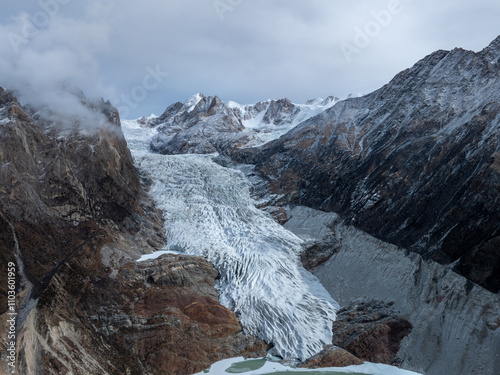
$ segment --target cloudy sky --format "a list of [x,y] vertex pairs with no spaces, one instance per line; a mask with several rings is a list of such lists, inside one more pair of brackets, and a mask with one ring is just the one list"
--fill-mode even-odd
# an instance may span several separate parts
[[159,114],[173,101],[183,101],[198,92],[244,103],[252,103],[270,98],[290,98],[293,102],[302,103],[311,98],[333,95],[344,98],[351,94],[369,93],[388,82],[393,76],[435,50],[458,47],[479,51],[499,35],[500,2],[496,0],[442,0],[438,2],[427,0],[361,0],[349,1],[327,0],[89,0],[51,0],[29,1],[0,0],[0,85],[18,90],[23,101],[36,103],[57,102],[62,87],[81,87],[88,96],[103,96],[119,107],[122,117],[132,118],[153,113]]

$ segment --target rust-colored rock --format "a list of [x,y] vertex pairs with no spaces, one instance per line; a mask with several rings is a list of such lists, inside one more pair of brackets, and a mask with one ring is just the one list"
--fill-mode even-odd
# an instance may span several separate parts
[[338,245],[329,242],[327,243],[314,243],[304,249],[304,250],[301,254],[301,261],[304,267],[309,270],[313,269],[321,265],[327,261],[339,249]]
[[362,360],[345,350],[334,346],[326,346],[324,350],[316,355],[312,357],[298,367],[314,369],[318,368],[331,367],[344,367],[354,365],[359,365],[364,364]]
[[[125,264],[115,277],[109,277],[99,258],[88,251],[64,265],[42,293],[35,313],[30,324],[36,332],[46,332],[41,356],[46,373],[58,374],[70,371],[76,374],[100,373],[105,374],[191,374],[209,367],[212,363],[228,357],[265,355],[268,346],[260,340],[242,334],[240,325],[234,313],[219,304],[214,287],[216,273],[211,265],[202,258],[180,255],[164,255],[159,260]],[[151,272],[166,279],[174,279],[176,273],[184,275],[183,282],[166,285],[149,283],[148,279]],[[92,359],[99,359],[99,365],[93,363]],[[28,341],[29,332],[23,336]],[[202,276],[205,272],[212,277]]]

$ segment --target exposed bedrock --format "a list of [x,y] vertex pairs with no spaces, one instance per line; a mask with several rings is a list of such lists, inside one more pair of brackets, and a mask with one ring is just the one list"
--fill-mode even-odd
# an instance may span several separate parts
[[[12,262],[16,264],[17,368],[19,374],[188,374],[202,370],[220,359],[242,355],[263,355],[267,346],[261,341],[241,334],[241,328],[234,314],[220,304],[214,285],[217,273],[209,263],[198,257],[166,256],[158,260],[136,264],[135,260],[142,254],[161,249],[165,241],[162,218],[147,192],[147,179],[141,181],[122,133],[117,111],[107,102],[91,103],[82,98],[82,111],[88,110],[93,119],[100,118],[103,123],[88,123],[79,118],[58,120],[54,114],[48,117],[40,116],[42,112],[24,108],[12,94],[0,88],[0,258],[2,265]],[[7,332],[7,267],[1,267],[0,274],[0,302],[1,332]],[[4,340],[2,338],[0,372],[8,373]]]

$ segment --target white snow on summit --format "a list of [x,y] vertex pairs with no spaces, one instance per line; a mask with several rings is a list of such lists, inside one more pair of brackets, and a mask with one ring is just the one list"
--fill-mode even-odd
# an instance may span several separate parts
[[[298,104],[290,102],[287,99],[275,100],[268,99],[267,101],[248,105],[242,105],[233,101],[228,101],[227,106],[233,110],[242,123],[248,133],[253,133],[254,139],[246,144],[246,147],[253,147],[261,145],[278,138],[292,129],[302,122],[319,114],[334,105],[339,99],[334,97],[330,97],[326,99],[317,98],[309,101],[305,104]],[[287,104],[291,105],[292,111],[283,110]]]
[[187,100],[184,104],[183,109],[186,108],[185,111],[189,113],[190,112],[195,108],[198,103],[202,100],[203,96],[201,93],[197,93]]

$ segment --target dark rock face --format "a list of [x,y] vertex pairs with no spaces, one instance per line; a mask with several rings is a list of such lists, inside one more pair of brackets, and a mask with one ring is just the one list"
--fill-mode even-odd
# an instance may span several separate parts
[[[118,113],[109,103],[85,103],[91,112],[101,113],[108,120],[104,126],[88,126],[83,123],[57,123],[21,106],[13,95],[0,89],[0,261],[16,263],[17,299],[17,338],[18,368],[24,374],[118,374],[186,374],[202,370],[215,361],[231,356],[261,354],[266,347],[262,342],[242,335],[240,326],[234,314],[219,304],[213,284],[217,274],[208,263],[199,258],[167,257],[157,261],[138,264],[133,261],[143,254],[160,249],[165,241],[161,215],[142,185],[121,130]],[[0,274],[0,313],[2,325],[6,322],[7,294],[7,267],[2,267]],[[0,371],[6,371],[6,361],[2,361]]]
[[304,249],[301,255],[301,261],[305,269],[311,270],[319,266],[327,261],[337,250],[334,244],[314,244]]
[[496,294],[500,291],[500,256],[498,242],[500,231],[500,159],[499,155],[500,113],[500,52],[498,39],[478,54],[460,49],[435,52],[396,76],[390,83],[369,95],[340,102],[316,117],[309,119],[281,138],[256,150],[233,150],[232,157],[238,161],[254,163],[262,176],[267,179],[272,193],[285,195],[284,203],[291,202],[338,213],[348,222],[383,240],[419,253],[443,264],[456,263],[455,271]]
[[300,112],[288,98],[277,100],[272,100],[263,118],[263,122],[268,124],[281,125],[288,121],[293,121],[296,115]]
[[355,355],[365,361],[395,365],[399,365],[399,360],[397,354],[400,348],[401,340],[411,332],[413,326],[407,321],[397,317],[397,314],[388,307],[375,303],[365,303],[341,309],[338,313],[338,319],[333,325],[333,333],[334,331],[333,343],[338,346],[347,350]]
[[[99,243],[105,235],[102,229],[114,222],[125,232],[134,220],[138,226],[145,212],[141,206],[142,190],[127,146],[120,129],[117,111],[109,110],[109,125],[88,137],[75,128],[70,136],[60,137],[56,126],[48,127],[36,123],[11,94],[0,89],[1,126],[0,137],[0,178],[1,182],[0,201],[4,224],[2,232],[11,239],[1,249],[2,255],[12,253],[12,241],[17,241],[26,276],[38,292],[42,281],[46,282],[53,268],[87,243]],[[0,311],[4,311],[6,304],[2,304]],[[104,108],[110,105],[103,103]],[[152,204],[144,201],[144,205]],[[12,230],[16,235],[14,240]]]

